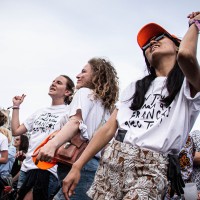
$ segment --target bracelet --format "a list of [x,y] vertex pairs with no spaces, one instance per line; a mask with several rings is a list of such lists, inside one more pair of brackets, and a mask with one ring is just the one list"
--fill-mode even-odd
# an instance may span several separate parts
[[20,107],[18,106],[13,106],[10,108],[15,109],[20,109]]
[[193,24],[195,24],[199,31],[200,31],[200,20],[194,19],[193,19],[189,21],[189,27]]

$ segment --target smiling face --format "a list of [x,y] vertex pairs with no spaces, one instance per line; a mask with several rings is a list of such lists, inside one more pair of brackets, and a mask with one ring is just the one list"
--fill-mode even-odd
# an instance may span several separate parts
[[145,55],[151,66],[155,66],[155,62],[159,59],[159,60],[164,56],[170,57],[171,56],[175,57],[176,55],[177,50],[177,46],[175,44],[171,39],[166,36],[162,37],[160,37],[159,40],[157,38],[159,37],[153,37],[146,46],[148,47],[145,50]]
[[82,73],[80,73],[76,76],[77,80],[76,88],[79,89],[83,87],[86,87],[92,89],[93,87],[92,81],[92,77],[93,73],[91,65],[89,63],[85,65],[81,72]]
[[14,136],[14,142],[13,146],[16,146],[14,147],[19,148],[20,144],[21,144],[21,140],[20,136],[16,136],[15,138]]

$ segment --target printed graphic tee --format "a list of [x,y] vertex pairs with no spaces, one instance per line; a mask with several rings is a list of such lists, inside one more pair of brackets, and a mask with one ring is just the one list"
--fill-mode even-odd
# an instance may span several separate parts
[[200,93],[197,93],[193,99],[190,95],[189,85],[185,79],[179,92],[176,96],[173,102],[167,107],[160,101],[168,95],[167,89],[164,87],[166,82],[166,77],[157,77],[152,83],[150,87],[145,96],[145,102],[140,110],[133,111],[130,109],[131,103],[130,97],[131,98],[135,91],[135,82],[132,82],[124,91],[120,100],[117,104],[118,113],[117,118],[119,128],[116,134],[120,133],[123,137],[123,142],[138,146],[142,148],[148,149],[165,154],[169,153],[178,154],[179,152],[186,142],[187,136],[191,129],[199,113],[200,105]]
[[[34,151],[39,144],[50,134],[57,130],[60,130],[64,125],[67,121],[67,117],[68,107],[67,105],[56,105],[58,106],[53,106],[42,109],[39,110],[29,117],[24,123],[25,126],[30,134],[29,145],[28,152],[27,152],[25,160],[23,162],[21,169],[22,171],[26,172],[32,169],[37,169],[37,167],[33,162],[31,157]],[[57,177],[57,164],[56,166],[48,170],[51,172]]]

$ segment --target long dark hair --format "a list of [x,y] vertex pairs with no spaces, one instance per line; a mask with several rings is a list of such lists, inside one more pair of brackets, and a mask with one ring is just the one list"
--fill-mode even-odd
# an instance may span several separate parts
[[[141,108],[144,103],[145,99],[145,95],[148,90],[150,86],[152,81],[156,78],[156,75],[154,67],[150,66],[150,64],[147,59],[145,55],[145,51],[143,51],[143,55],[144,55],[147,68],[149,74],[136,82],[135,91],[134,95],[131,98],[132,102],[130,108],[132,110],[137,110]],[[166,84],[167,90],[169,94],[168,95],[168,96],[161,100],[165,105],[167,107],[171,104],[174,99],[176,95],[179,91],[182,85],[184,77],[184,75],[179,66],[177,60],[174,66],[170,72],[167,77]],[[180,41],[174,39],[173,41],[178,47],[180,43]]]
[[27,136],[23,134],[24,135],[20,135],[20,142],[19,151],[21,151],[21,150],[25,153],[28,151],[29,141]]

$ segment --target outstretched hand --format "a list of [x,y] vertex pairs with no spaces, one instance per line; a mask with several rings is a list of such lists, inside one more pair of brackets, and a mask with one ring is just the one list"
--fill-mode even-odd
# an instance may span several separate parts
[[20,104],[25,100],[23,99],[27,96],[24,94],[20,95],[22,96],[17,96],[13,97],[12,102],[13,100],[13,106],[20,106]]
[[73,166],[69,173],[68,174],[63,181],[63,185],[62,188],[64,195],[67,200],[70,200],[70,197],[74,194],[76,193],[74,191],[80,179],[80,170],[77,168]]

